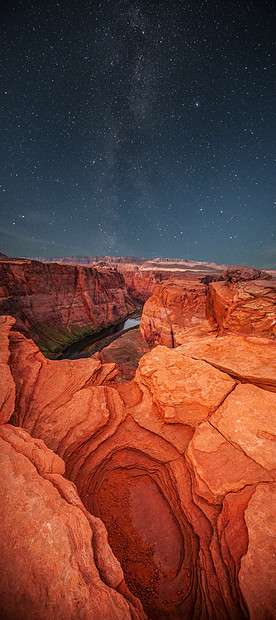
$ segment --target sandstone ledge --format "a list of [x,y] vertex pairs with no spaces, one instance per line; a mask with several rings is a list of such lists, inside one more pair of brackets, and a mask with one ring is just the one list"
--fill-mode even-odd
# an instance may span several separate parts
[[[11,370],[16,392],[16,401],[12,421],[23,428],[4,427],[15,434],[16,439],[10,437],[8,451],[20,459],[20,495],[28,512],[32,499],[27,480],[38,489],[38,530],[47,532],[46,524],[54,520],[56,537],[64,541],[66,555],[68,535],[77,558],[72,570],[72,593],[76,574],[82,583],[82,574],[91,574],[91,580],[80,587],[81,609],[92,609],[92,599],[99,617],[141,617],[142,611],[130,594],[119,595],[114,589],[122,575],[120,566],[107,552],[106,561],[93,548],[95,564],[91,563],[91,523],[95,539],[101,540],[101,548],[108,549],[100,519],[105,520],[112,549],[116,554],[132,592],[141,598],[149,615],[195,618],[213,617],[218,619],[256,617],[261,609],[272,610],[274,593],[271,577],[275,560],[267,548],[262,552],[264,540],[271,537],[271,514],[274,495],[271,415],[275,407],[275,394],[249,383],[257,374],[255,357],[247,358],[247,373],[245,378],[241,363],[233,380],[237,363],[230,338],[224,335],[224,346],[228,356],[228,365],[222,372],[207,360],[195,359],[195,340],[191,339],[189,353],[184,346],[176,350],[158,347],[142,358],[134,381],[121,385],[114,384],[115,364],[102,364],[99,360],[47,361],[34,344],[12,331],[7,339],[10,322],[3,320],[2,327],[10,355],[5,358]],[[20,591],[29,596],[31,584],[21,574],[21,556],[26,536],[26,519],[14,505],[16,494],[10,495],[7,487],[9,511],[4,515],[12,539],[19,541],[11,556],[14,570],[20,575]],[[10,557],[5,555],[4,590],[10,593],[5,604],[14,609]],[[66,584],[63,580],[58,591],[49,590],[53,599],[61,610]],[[56,502],[51,518],[43,506],[47,487]],[[74,602],[68,597],[60,613],[74,618]],[[267,502],[262,504],[263,518],[257,533],[256,526],[263,488]],[[61,544],[58,549],[54,546],[54,566],[59,566]],[[64,508],[64,501],[70,504],[64,523],[60,504]],[[50,573],[51,562],[44,552],[43,563]],[[63,479],[63,459],[70,482]],[[95,566],[99,572],[101,582],[94,582]],[[117,590],[126,593],[126,586],[122,580]],[[38,558],[33,545],[28,557]],[[269,343],[258,340],[265,352]],[[27,463],[27,479],[23,474],[23,464]],[[25,538],[19,534],[21,518]],[[259,589],[259,573],[265,586]],[[9,440],[4,429],[1,440]],[[221,339],[212,336],[210,345]],[[37,480],[36,475],[42,478],[42,490]],[[49,457],[44,455],[50,448],[54,450]],[[23,598],[17,604],[24,607]],[[72,482],[76,484],[80,499]]]

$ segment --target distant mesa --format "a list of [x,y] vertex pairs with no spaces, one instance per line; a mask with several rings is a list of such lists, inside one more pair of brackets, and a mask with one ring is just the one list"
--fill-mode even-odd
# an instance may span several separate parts
[[205,261],[196,261],[187,259],[171,258],[150,258],[126,256],[89,256],[75,255],[77,256],[49,257],[33,257],[30,259],[45,262],[57,262],[68,263],[87,264],[87,265],[96,263],[102,266],[106,264],[133,265],[137,265],[140,269],[145,269],[149,268],[154,269],[158,268],[171,269],[205,269],[224,271],[228,266],[214,263],[213,262],[209,263]]

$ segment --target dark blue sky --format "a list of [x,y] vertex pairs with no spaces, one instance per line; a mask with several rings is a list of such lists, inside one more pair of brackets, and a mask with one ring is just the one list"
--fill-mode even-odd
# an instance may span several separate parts
[[276,269],[275,235],[275,205],[273,193],[273,70],[273,3],[269,1],[224,2],[212,0],[177,1],[129,0],[76,1],[4,0],[1,4],[1,188],[0,251],[11,256],[118,255],[185,258]]

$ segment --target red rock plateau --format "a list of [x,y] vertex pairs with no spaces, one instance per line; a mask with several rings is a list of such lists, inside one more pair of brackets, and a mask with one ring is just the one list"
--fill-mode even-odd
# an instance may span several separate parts
[[[161,343],[150,350],[140,336],[130,331],[93,358],[74,360],[50,360],[45,358],[34,342],[15,330],[13,317],[1,317],[1,428],[1,535],[0,616],[5,619],[116,618],[149,618],[153,620],[266,619],[275,618],[275,510],[276,506],[275,425],[276,410],[275,297],[274,280],[262,273],[228,270],[224,281],[206,285],[198,280],[161,282],[145,306],[141,327],[151,345]],[[140,346],[141,359],[134,380],[132,362]]]
[[0,314],[13,315],[16,319],[16,328],[32,338],[37,342],[44,353],[55,355],[71,343],[98,329],[115,323],[125,318],[134,311],[137,305],[127,292],[124,280],[121,274],[114,268],[101,270],[90,266],[45,263],[24,259],[9,259],[0,261]]

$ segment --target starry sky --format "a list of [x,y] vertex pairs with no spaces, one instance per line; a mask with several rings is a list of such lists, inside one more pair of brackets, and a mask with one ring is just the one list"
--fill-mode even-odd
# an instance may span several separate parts
[[2,0],[1,5],[1,53],[0,76],[1,92],[0,191],[0,252],[13,256],[113,255],[123,256],[170,257],[276,269],[273,148],[273,1],[267,0],[234,2],[213,0]]

